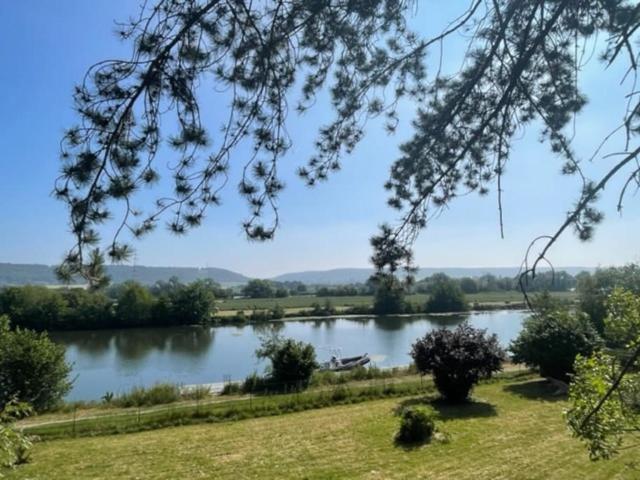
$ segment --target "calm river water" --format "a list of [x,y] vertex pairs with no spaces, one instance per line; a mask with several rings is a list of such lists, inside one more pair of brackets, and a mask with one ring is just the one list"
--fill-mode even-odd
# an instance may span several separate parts
[[50,334],[53,340],[65,346],[67,359],[73,364],[74,385],[68,400],[87,400],[98,399],[107,391],[118,393],[128,390],[135,386],[147,386],[163,381],[181,384],[215,383],[230,379],[241,379],[255,371],[262,373],[264,365],[256,360],[254,352],[260,343],[260,338],[272,331],[314,344],[320,361],[328,360],[332,353],[331,349],[340,348],[344,357],[367,353],[371,356],[374,364],[381,367],[410,364],[409,351],[413,342],[428,331],[441,326],[452,328],[466,318],[475,326],[497,334],[504,347],[519,333],[526,312],[517,311],[496,311],[465,315],[435,316],[344,318],[279,322],[257,325],[206,327],[147,328],[139,329],[56,332]]

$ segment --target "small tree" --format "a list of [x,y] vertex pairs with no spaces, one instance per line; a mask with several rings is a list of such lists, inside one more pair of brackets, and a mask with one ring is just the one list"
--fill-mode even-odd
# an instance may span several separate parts
[[45,333],[37,333],[30,330],[18,328],[10,330],[8,317],[0,317],[0,405],[8,404],[12,400],[29,403],[38,411],[45,410],[55,405],[71,389],[71,384],[68,378],[72,367],[65,361],[65,347],[53,343]]
[[505,354],[499,345],[496,334],[487,335],[485,330],[472,328],[467,322],[463,322],[453,331],[442,328],[430,332],[413,344],[411,354],[419,372],[423,374],[433,373],[435,384],[440,393],[447,401],[458,402],[467,400],[475,384],[482,378],[486,378],[501,370]]
[[404,311],[405,307],[404,294],[405,294],[404,287],[401,281],[392,274],[388,273],[380,273],[370,278],[371,283],[375,285],[375,292],[373,309],[374,313],[382,315],[400,313]]
[[290,386],[301,387],[306,387],[314,370],[318,368],[314,347],[310,344],[288,338],[288,340],[276,335],[263,340],[261,346],[256,352],[256,356],[259,358],[269,359],[271,363],[270,374],[271,380],[275,383],[277,387],[286,387]]
[[457,282],[443,275],[438,277],[431,288],[430,296],[425,305],[425,312],[430,313],[460,312],[468,310],[468,305],[466,301],[464,293]]
[[127,327],[138,326],[144,326],[150,324],[154,301],[152,294],[145,286],[133,281],[127,281],[120,286],[117,291],[117,304],[115,309],[116,323]]
[[509,348],[513,354],[513,361],[517,363],[523,363],[530,367],[539,369],[541,375],[567,382],[573,372],[575,358],[579,354],[587,357],[602,346],[602,340],[587,315],[579,313],[574,313],[563,310],[543,311],[529,318],[524,322],[522,330],[519,335],[511,344]]
[[[31,414],[32,410],[28,404],[19,402],[12,400],[3,407],[0,411],[0,467],[12,467],[18,464],[24,463],[28,460],[32,444],[31,439],[15,426],[15,421],[25,417]],[[0,478],[3,478],[1,474]]]
[[275,296],[276,290],[274,287],[273,283],[267,280],[257,279],[252,279],[243,287],[242,291],[244,296],[252,298],[271,298]]

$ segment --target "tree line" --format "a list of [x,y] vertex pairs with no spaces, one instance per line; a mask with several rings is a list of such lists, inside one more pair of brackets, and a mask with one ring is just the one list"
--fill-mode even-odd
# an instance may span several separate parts
[[174,278],[167,281],[160,281],[149,288],[132,280],[116,285],[102,291],[88,291],[80,288],[54,289],[38,286],[6,287],[0,291],[0,315],[8,315],[13,325],[36,330],[56,330],[118,328],[153,326],[188,325],[205,322],[210,319],[215,310],[215,299],[220,298],[227,298],[232,295],[231,291],[210,280],[198,280],[185,285]]

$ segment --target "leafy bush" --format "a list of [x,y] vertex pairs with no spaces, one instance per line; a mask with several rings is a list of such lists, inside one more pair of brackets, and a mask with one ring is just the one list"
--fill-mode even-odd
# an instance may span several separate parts
[[17,328],[13,331],[9,326],[9,321],[7,317],[0,317],[0,405],[6,404],[13,399],[31,404],[37,412],[51,408],[57,404],[72,387],[68,377],[72,367],[65,361],[65,350],[63,346],[53,343],[45,333],[38,333],[31,330]]
[[586,315],[579,313],[574,313],[563,310],[557,310],[536,314],[524,321],[522,330],[517,338],[511,344],[509,348],[513,354],[513,361],[517,363],[523,363],[529,367],[539,369],[540,374],[545,377],[549,377],[563,381],[568,382],[573,371],[575,357],[579,354],[587,357],[602,346],[602,341],[592,323]]
[[261,347],[256,352],[257,358],[265,358],[271,360],[270,378],[275,384],[283,386],[285,388],[293,386],[299,388],[307,386],[314,370],[318,368],[314,347],[310,344],[290,339],[284,339],[278,336],[274,336],[263,340]]
[[432,373],[436,387],[442,396],[450,402],[459,402],[468,399],[473,387],[482,378],[486,378],[501,370],[505,354],[499,345],[496,335],[487,335],[486,330],[476,329],[470,326],[466,321],[452,331],[442,328],[430,332],[413,344],[411,353],[418,371],[423,374]]
[[28,404],[15,401],[9,401],[0,412],[0,467],[11,467],[28,461],[32,445],[31,439],[15,426],[15,421],[30,415],[32,410]]
[[411,407],[402,409],[399,430],[396,435],[396,441],[405,444],[412,444],[425,443],[430,441],[436,429],[435,425],[433,412],[423,407]]
[[179,386],[168,383],[158,383],[148,388],[142,387],[135,387],[129,392],[123,394],[117,397],[113,400],[113,404],[120,407],[148,406],[172,403],[181,399]]
[[457,312],[468,311],[468,305],[464,293],[457,282],[444,275],[438,277],[432,286],[429,298],[424,306],[427,313],[438,313]]

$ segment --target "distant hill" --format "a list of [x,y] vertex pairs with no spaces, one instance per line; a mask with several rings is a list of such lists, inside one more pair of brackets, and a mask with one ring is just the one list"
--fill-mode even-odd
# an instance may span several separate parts
[[[362,283],[366,282],[373,272],[373,268],[342,268],[333,270],[293,272],[274,277],[273,280],[280,281],[299,281],[308,284],[330,285],[354,283]],[[415,278],[420,279],[438,273],[444,273],[452,277],[457,278],[468,276],[471,277],[478,277],[488,273],[497,276],[515,277],[519,271],[519,267],[481,267],[459,268],[455,267],[445,268],[420,268]],[[562,270],[574,275],[582,271],[593,271],[595,267],[576,267],[571,266],[555,268],[559,271]]]
[[[135,280],[143,284],[150,285],[160,280],[167,280],[174,276],[184,283],[209,278],[228,287],[245,283],[251,278],[230,270],[220,268],[172,267],[161,267],[115,265],[106,267],[113,283],[119,283],[129,280]],[[331,285],[366,282],[373,272],[373,268],[340,268],[330,270],[293,272],[276,276],[271,280],[280,281],[299,281],[306,284]],[[54,272],[54,267],[40,264],[22,264],[0,263],[0,285],[22,285],[26,284],[49,285],[59,284]],[[417,279],[441,272],[455,278],[467,276],[476,277],[489,273],[498,276],[515,276],[520,271],[518,267],[475,267],[473,268],[421,268],[416,276]],[[593,271],[594,267],[558,267],[557,270],[564,270],[574,275],[582,271]]]
[[[119,283],[129,280],[135,280],[141,283],[150,285],[160,280],[167,280],[173,276],[177,277],[181,282],[189,282],[199,279],[209,278],[219,283],[226,285],[244,284],[250,279],[242,274],[225,269],[217,268],[173,267],[159,267],[115,265],[106,267],[112,283]],[[22,285],[27,284],[54,285],[59,283],[54,272],[54,267],[40,264],[22,264],[0,263],[0,285]]]

